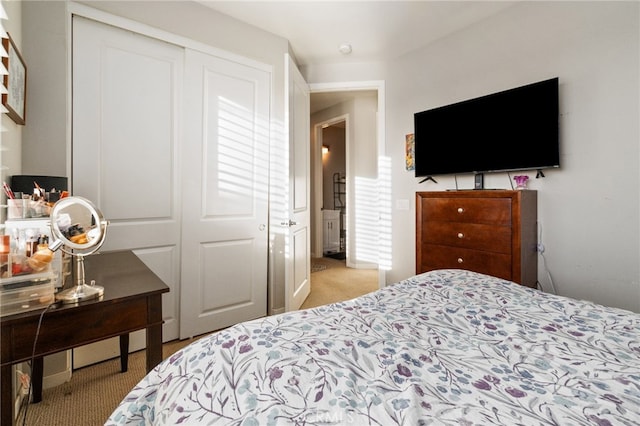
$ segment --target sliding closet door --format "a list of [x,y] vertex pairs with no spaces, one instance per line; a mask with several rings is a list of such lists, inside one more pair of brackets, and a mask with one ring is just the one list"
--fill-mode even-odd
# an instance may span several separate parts
[[[184,49],[152,38],[76,16],[73,20],[73,88],[72,187],[74,195],[84,196],[96,203],[110,223],[103,251],[132,249],[172,290],[163,296],[163,340],[168,341],[178,337],[180,242],[179,140],[181,95]],[[108,356],[119,353],[117,345],[99,350]],[[138,346],[139,336],[133,336],[132,346]]]
[[182,152],[183,188],[182,272],[180,337],[185,338],[225,327],[241,321],[266,315],[268,232],[268,185],[270,86],[270,71],[258,65],[237,62],[186,49],[185,58],[185,116],[190,124],[184,127],[186,149]]

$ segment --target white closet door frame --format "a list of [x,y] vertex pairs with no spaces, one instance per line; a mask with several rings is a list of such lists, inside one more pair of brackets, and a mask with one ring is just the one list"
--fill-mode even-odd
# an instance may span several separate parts
[[[244,57],[186,38],[134,21],[97,10],[87,6],[74,3],[70,3],[68,7],[70,15],[78,15],[129,31],[182,47],[195,50],[239,64],[261,70],[269,74],[269,81],[271,78],[272,66]],[[136,250],[137,254],[149,265],[155,262],[149,260],[145,260],[145,256],[160,259],[154,251],[154,247],[146,251]],[[280,140],[280,135],[275,135],[271,129],[268,144],[279,143],[272,138]],[[171,290],[175,295],[179,295],[179,278],[177,278],[178,285],[176,289]],[[170,263],[165,260],[155,261],[156,265]],[[267,274],[266,263],[265,269],[259,272],[266,278]],[[271,128],[271,118],[268,112],[267,124]],[[270,233],[270,229],[267,225],[266,234]],[[265,249],[264,256],[267,259],[268,253]],[[269,97],[271,96],[270,88],[268,89]],[[168,335],[164,333],[165,341]],[[271,101],[268,102],[270,108]],[[266,172],[268,174],[268,164]],[[179,257],[182,258],[182,252]]]

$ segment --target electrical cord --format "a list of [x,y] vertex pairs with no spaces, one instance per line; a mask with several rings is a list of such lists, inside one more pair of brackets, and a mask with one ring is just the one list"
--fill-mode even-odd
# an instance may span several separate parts
[[[553,294],[557,294],[550,271],[549,270],[546,263],[546,259],[543,253],[540,253],[541,257],[542,257],[545,270],[547,273],[551,288],[551,293]],[[538,281],[543,291],[545,291],[544,287],[540,281]]]
[[[35,354],[37,342],[39,335],[42,322],[44,315],[47,311],[59,302],[55,302],[48,305],[41,313],[39,317],[36,333],[34,340],[30,362],[31,373],[33,376],[33,366],[35,362]],[[29,386],[28,391],[26,397],[26,402],[23,406],[24,408],[24,412],[22,424],[23,426],[26,424],[26,420],[28,411],[28,407],[31,399],[32,387],[32,377],[29,382]]]
[[[541,241],[542,241],[542,226],[538,221],[538,225],[539,233],[537,247],[536,246],[537,251],[540,255],[543,261],[543,265],[547,275],[551,288],[551,294],[557,294],[555,286],[552,278],[551,273],[547,265],[546,258],[544,255],[544,246]],[[543,291],[546,291],[541,281],[538,280],[538,283]]]

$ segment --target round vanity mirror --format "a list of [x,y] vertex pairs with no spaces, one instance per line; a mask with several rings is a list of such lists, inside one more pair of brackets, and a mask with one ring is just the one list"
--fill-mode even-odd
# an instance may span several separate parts
[[91,286],[85,283],[84,262],[84,257],[93,253],[99,249],[103,243],[106,236],[106,230],[108,223],[104,218],[101,212],[88,200],[81,197],[73,196],[58,200],[51,210],[51,231],[53,240],[49,246],[50,250],[55,251],[59,249],[75,257],[77,262],[76,286],[67,290],[62,291],[56,295],[56,299],[66,303],[73,303],[102,296],[105,288],[96,285],[92,280]]
[[54,240],[51,248],[55,249],[56,242],[63,251],[73,255],[88,255],[98,250],[102,244],[106,235],[107,222],[100,211],[88,200],[81,197],[74,196],[61,199],[54,205],[51,211],[51,229]]

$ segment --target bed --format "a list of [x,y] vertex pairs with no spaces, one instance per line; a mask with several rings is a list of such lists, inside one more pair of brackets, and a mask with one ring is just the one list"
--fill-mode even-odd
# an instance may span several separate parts
[[135,424],[323,425],[330,424],[376,425],[404,424],[409,425],[640,425],[640,314],[545,293],[497,278],[464,270],[438,270],[421,274],[367,295],[349,301],[249,321],[199,339],[162,362],[128,394],[107,421],[106,425]]

